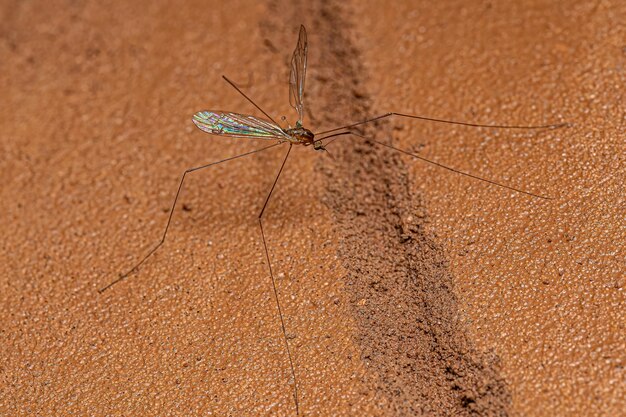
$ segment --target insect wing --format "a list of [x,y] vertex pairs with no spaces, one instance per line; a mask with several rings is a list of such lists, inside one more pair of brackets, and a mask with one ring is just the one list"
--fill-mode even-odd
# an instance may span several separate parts
[[271,139],[288,139],[289,137],[280,127],[271,122],[249,115],[227,112],[202,111],[195,114],[192,119],[195,125],[200,129],[210,134],[233,137],[248,138]]
[[302,124],[304,109],[303,99],[307,61],[307,51],[308,47],[307,42],[307,36],[305,27],[301,24],[299,35],[298,42],[293,54],[291,62],[290,85],[290,104],[298,113],[299,117],[298,121],[300,125]]

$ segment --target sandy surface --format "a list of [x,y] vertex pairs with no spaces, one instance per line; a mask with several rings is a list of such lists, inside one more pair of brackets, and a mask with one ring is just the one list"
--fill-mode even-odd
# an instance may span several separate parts
[[618,1],[570,2],[567,6],[531,1],[509,6],[489,2],[395,3],[393,8],[382,2],[282,2],[185,3],[185,8],[161,2],[102,4],[95,2],[0,2],[0,209],[5,220],[0,223],[1,415],[295,415],[292,379],[256,218],[287,148],[280,147],[188,175],[165,246],[136,273],[100,296],[97,290],[134,264],[160,239],[182,171],[264,146],[263,142],[211,137],[194,128],[189,116],[201,109],[257,112],[220,78],[223,73],[236,81],[270,114],[296,121],[287,96],[288,63],[302,22],[310,32],[306,124],[315,132],[392,110],[481,123],[538,124],[566,121],[568,128],[528,132],[468,128],[394,119],[365,128],[362,132],[454,167],[554,198],[549,201],[531,198],[428,166],[361,140],[342,138],[328,147],[332,157],[295,146],[265,216],[267,238],[295,366],[300,413],[308,416],[517,415],[540,416],[617,415],[626,408],[624,291],[626,223],[624,106],[626,7]]

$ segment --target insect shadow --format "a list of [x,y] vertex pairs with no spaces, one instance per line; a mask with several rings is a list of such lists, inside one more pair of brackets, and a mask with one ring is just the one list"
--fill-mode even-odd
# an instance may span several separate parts
[[500,125],[472,123],[434,118],[395,112],[390,112],[358,122],[315,133],[303,126],[305,75],[306,77],[308,41],[305,27],[301,24],[297,44],[292,56],[289,89],[290,104],[298,114],[298,119],[294,127],[283,128],[267,113],[242,91],[240,87],[223,75],[225,80],[264,115],[267,119],[238,113],[221,111],[201,111],[193,115],[192,121],[200,129],[208,134],[238,138],[268,139],[275,142],[265,147],[200,166],[187,169],[183,172],[168,218],[161,240],[140,260],[134,266],[98,291],[102,293],[124,280],[139,269],[162,245],[165,241],[183,184],[188,174],[223,163],[262,152],[287,143],[288,148],[258,216],[258,220],[264,251],[281,326],[285,348],[292,376],[294,404],[296,415],[300,414],[297,376],[288,338],[281,305],[271,264],[267,242],[263,225],[263,216],[292,149],[293,145],[312,146],[314,150],[324,152],[330,143],[342,136],[352,136],[398,152],[438,167],[461,175],[538,199],[550,200],[550,197],[518,188],[451,167],[383,142],[364,136],[353,128],[380,120],[395,117],[464,126],[505,129],[551,129],[567,126],[567,123],[540,125]]

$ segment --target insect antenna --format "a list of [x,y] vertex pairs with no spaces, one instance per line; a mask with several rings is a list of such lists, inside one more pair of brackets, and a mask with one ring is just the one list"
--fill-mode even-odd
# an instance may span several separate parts
[[334,138],[323,145],[326,146],[335,140],[340,136],[347,135],[353,135],[360,138],[371,141],[376,144],[396,151],[415,158],[430,164],[447,170],[470,178],[491,184],[503,188],[507,189],[536,198],[547,200],[551,200],[554,198],[527,191],[514,187],[486,178],[482,177],[463,171],[448,166],[396,147],[392,145],[370,138],[355,132],[349,131],[351,132],[342,132],[325,136],[319,140]]
[[541,125],[496,125],[471,123],[451,120],[427,117],[395,112],[390,112],[363,121],[324,131],[317,133],[322,135],[344,129],[347,129],[379,120],[395,116],[409,118],[426,121],[473,127],[495,128],[502,129],[541,129],[558,128],[568,126],[568,123]]
[[293,361],[288,341],[285,323],[280,302],[271,264],[267,243],[263,227],[262,217],[268,205],[271,196],[274,190],[285,165],[291,151],[293,145],[290,142],[289,147],[281,166],[263,205],[258,217],[264,249],[270,275],[277,308],[280,319],[283,336],[284,341],[289,361],[292,376],[294,383],[294,398],[296,410],[296,415],[299,415],[298,389],[298,385]]
[[169,212],[169,215],[166,226],[161,239],[143,258],[125,273],[121,275],[116,279],[98,290],[99,293],[102,293],[116,284],[126,279],[131,274],[134,272],[145,262],[163,245],[170,226],[176,204],[186,177],[189,173],[213,166],[229,161],[264,151],[279,145],[281,143],[276,143],[269,146],[224,159],[197,167],[187,169],[183,173],[172,205]]
[[252,104],[260,111],[271,121],[277,126],[279,126],[279,124],[267,113],[261,108],[249,97],[233,82],[226,77],[227,76],[222,75],[223,79],[227,82],[234,88],[245,98]]

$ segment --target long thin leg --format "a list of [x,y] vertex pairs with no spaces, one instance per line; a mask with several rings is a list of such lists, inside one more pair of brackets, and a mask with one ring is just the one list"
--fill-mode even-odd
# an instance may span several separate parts
[[274,123],[274,124],[278,126],[278,123],[267,113],[249,97],[233,82],[226,77],[226,76],[222,75],[223,79],[227,82],[234,88],[245,98],[259,110]]
[[288,341],[284,319],[273,272],[270,259],[265,235],[263,227],[262,218],[271,196],[281,174],[288,158],[293,144],[290,144],[289,149],[286,154],[278,173],[266,198],[258,217],[264,249],[270,275],[277,308],[279,314],[284,341],[287,352],[292,375],[294,382],[294,398],[296,410],[296,415],[299,415],[299,407],[297,385],[298,387],[294,365]]
[[520,193],[533,197],[547,200],[551,200],[552,198],[527,191],[507,185],[463,171],[450,167],[429,159],[423,157],[416,154],[373,139],[354,132],[349,132],[353,135],[373,142],[379,145],[410,156],[446,170],[494,185]]
[[315,133],[315,135],[322,135],[344,129],[347,129],[389,117],[395,116],[409,118],[426,121],[465,126],[507,129],[538,129],[557,128],[567,126],[568,123],[553,124],[545,125],[538,125],[534,126],[530,125],[495,125],[471,123],[465,122],[442,119],[427,117],[395,112],[390,112],[382,115],[367,119],[363,121],[324,131]]
[[350,131],[347,132],[343,132],[332,134],[315,140],[318,141],[322,141],[327,139],[331,139],[322,144],[324,148],[339,138],[341,136],[354,134]]
[[102,293],[116,284],[127,278],[130,274],[134,272],[149,258],[155,253],[164,242],[169,228],[177,201],[185,179],[188,173],[206,168],[225,162],[236,159],[253,154],[278,146],[281,143],[277,143],[272,145],[218,161],[194,168],[187,169],[183,174],[177,190],[175,198],[170,210],[169,215],[165,229],[161,239],[156,246],[151,249],[141,260],[125,273],[121,275],[116,279],[104,287],[98,290],[100,294]]

